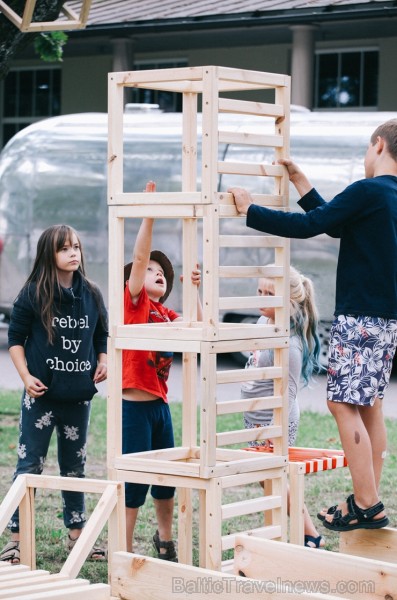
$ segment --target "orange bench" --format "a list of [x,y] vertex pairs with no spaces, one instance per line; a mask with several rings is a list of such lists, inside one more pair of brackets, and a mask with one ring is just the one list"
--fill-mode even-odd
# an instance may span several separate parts
[[[343,450],[331,449],[289,447],[289,473],[290,495],[290,542],[303,545],[304,543],[304,528],[303,517],[304,495],[304,475],[348,466]],[[272,448],[259,446],[255,447],[246,448],[246,450],[257,452],[273,452]],[[268,489],[266,493],[272,493]]]

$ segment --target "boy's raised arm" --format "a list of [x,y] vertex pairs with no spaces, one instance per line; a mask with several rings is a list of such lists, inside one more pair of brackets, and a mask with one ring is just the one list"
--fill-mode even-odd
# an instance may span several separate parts
[[[154,219],[150,218],[144,218],[139,229],[136,239],[133,252],[132,260],[133,262],[128,283],[131,296],[133,299],[138,297],[144,285],[147,268],[149,263],[151,250]],[[157,186],[151,181],[146,184],[145,192],[154,192]]]

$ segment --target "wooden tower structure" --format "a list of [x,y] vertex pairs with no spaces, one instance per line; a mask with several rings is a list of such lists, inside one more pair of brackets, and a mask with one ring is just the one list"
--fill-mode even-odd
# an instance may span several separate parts
[[[222,521],[241,515],[259,512],[272,516],[254,533],[265,538],[286,539],[286,489],[288,409],[289,281],[289,241],[275,236],[259,235],[242,225],[241,235],[228,235],[222,225],[230,219],[240,219],[230,193],[218,190],[218,174],[238,174],[253,178],[273,178],[273,193],[253,195],[256,203],[283,209],[288,207],[288,179],[284,168],[272,162],[289,153],[289,76],[214,66],[109,73],[109,154],[108,158],[109,252],[109,313],[110,327],[108,387],[108,462],[110,478],[130,482],[171,485],[178,488],[179,523],[178,552],[180,562],[192,564],[192,490],[199,490],[200,566],[219,570],[228,566],[222,562],[222,551],[233,548],[236,531],[222,536]],[[182,446],[171,449],[125,455],[121,451],[121,370],[123,349],[181,352],[183,356],[183,387]],[[126,219],[182,219],[183,293],[183,320],[175,323],[123,325],[123,265],[131,259],[124,255],[124,228]],[[123,114],[125,89],[130,87],[177,92],[183,96],[181,148],[181,190],[174,193],[159,191],[149,194],[123,189]],[[255,370],[255,379],[273,379],[275,395],[251,400],[232,399],[220,403],[216,396],[220,385],[251,380],[254,375],[245,369],[218,370],[217,357],[223,353],[266,349],[274,349],[274,366]],[[239,278],[255,279],[262,276],[274,277],[276,296],[267,298],[222,296],[220,283],[222,279]],[[217,431],[217,420],[223,415],[254,409],[273,408],[274,426],[251,430]],[[230,162],[219,159],[220,143],[274,148],[273,159],[269,164]],[[227,266],[220,261],[221,250],[235,248],[270,248],[273,254],[271,265]],[[227,309],[257,309],[264,306],[275,306],[275,324],[222,323],[219,313]],[[223,504],[223,492],[226,488],[265,481],[265,495],[258,484],[258,497],[231,504]],[[259,120],[256,132],[222,130],[221,113],[253,116]],[[190,273],[198,262],[202,267],[203,321],[197,322],[196,289],[190,282]],[[253,439],[273,439],[273,454],[246,452],[241,446]],[[271,102],[233,99],[233,92],[261,90],[271,98]],[[262,132],[260,124],[271,121],[272,134]]]

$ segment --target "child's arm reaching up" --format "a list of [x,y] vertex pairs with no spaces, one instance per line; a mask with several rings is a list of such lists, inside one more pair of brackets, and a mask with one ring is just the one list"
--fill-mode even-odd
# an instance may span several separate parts
[[[133,303],[137,299],[145,283],[145,278],[149,262],[151,250],[154,219],[150,218],[144,218],[139,229],[136,239],[132,258],[133,262],[128,283],[131,296]],[[154,192],[156,189],[156,185],[152,180],[146,184],[145,192]]]

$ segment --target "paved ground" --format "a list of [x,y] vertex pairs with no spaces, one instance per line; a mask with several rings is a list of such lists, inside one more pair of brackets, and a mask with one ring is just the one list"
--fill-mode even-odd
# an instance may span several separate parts
[[[299,394],[299,401],[301,410],[309,410],[315,412],[328,413],[328,409],[326,405],[325,398],[326,380],[324,376],[318,376],[313,384],[308,388],[303,388]],[[7,351],[7,331],[4,329],[0,329],[0,389],[22,389],[20,380]],[[178,401],[181,397],[181,359],[177,357],[172,368],[169,383],[169,397],[170,401]],[[384,401],[384,412],[387,417],[397,418],[397,375],[393,375],[392,379]],[[225,399],[239,399],[239,384],[228,384],[219,386],[220,400]],[[236,368],[236,365],[231,358],[224,356],[221,368]],[[101,395],[106,395],[106,383],[98,385]]]

